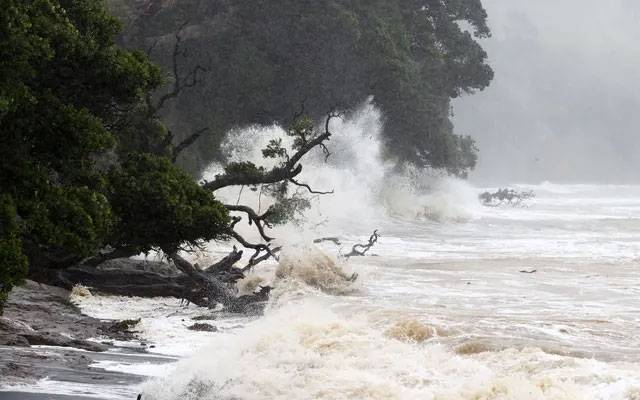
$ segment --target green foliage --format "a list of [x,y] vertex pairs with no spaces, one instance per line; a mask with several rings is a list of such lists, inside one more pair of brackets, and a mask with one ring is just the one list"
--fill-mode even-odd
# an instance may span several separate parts
[[27,260],[22,251],[22,244],[19,235],[19,225],[17,221],[15,205],[9,196],[0,196],[0,315],[2,315],[3,307],[9,293],[14,285],[20,284],[27,274]]
[[283,158],[287,156],[287,151],[282,145],[282,138],[276,138],[278,139],[273,139],[269,141],[266,148],[262,150],[262,153],[265,158]]
[[311,206],[310,200],[304,197],[298,195],[294,195],[291,197],[282,197],[274,204],[270,206],[265,214],[265,222],[274,225],[284,224],[290,222],[296,223],[301,222],[304,216],[303,212]]
[[296,224],[301,223],[304,219],[304,212],[311,207],[310,199],[296,191],[291,192],[291,184],[286,181],[274,184],[267,185],[262,188],[264,194],[272,198],[275,202],[267,210],[264,214],[264,221],[270,225],[281,225],[290,222]]
[[63,249],[78,257],[88,257],[103,244],[112,224],[112,215],[109,203],[103,194],[97,192],[84,187],[70,187],[61,186],[49,188],[37,201],[32,201],[20,209],[29,216],[25,221],[25,227],[30,236],[30,240],[53,249]]
[[250,180],[255,179],[257,180],[260,177],[264,175],[265,171],[264,167],[260,166],[260,168],[251,162],[231,162],[225,167],[224,171],[224,175],[232,179],[242,177]]
[[145,154],[131,154],[121,167],[114,169],[109,176],[112,189],[109,196],[112,207],[119,220],[111,242],[115,246],[133,248],[139,251],[147,251],[153,248],[160,248],[168,254],[184,246],[197,246],[203,241],[225,238],[230,220],[227,211],[222,204],[217,201],[212,194],[201,187],[187,174],[174,165],[166,158]]
[[[127,30],[124,41],[145,49],[150,41],[176,31],[184,21],[190,21],[190,32],[197,32],[182,43],[190,56],[179,60],[184,74],[199,65],[208,66],[208,73],[201,76],[202,84],[183,92],[166,115],[174,126],[187,133],[197,126],[209,126],[212,133],[180,159],[185,166],[203,168],[217,155],[217,145],[227,130],[238,125],[279,123],[289,125],[293,107],[304,102],[306,112],[316,119],[322,118],[329,109],[349,109],[359,105],[370,95],[384,114],[386,154],[390,157],[420,165],[446,169],[461,176],[475,165],[475,149],[465,138],[464,145],[454,133],[449,117],[451,98],[484,89],[492,79],[493,72],[486,63],[487,55],[475,39],[489,36],[487,17],[480,0],[414,0],[410,1],[392,0],[236,0],[225,2],[202,2],[187,0],[168,4],[138,19],[135,29]],[[156,48],[155,58],[170,70],[172,45]],[[274,146],[267,156],[282,156]]]
[[303,116],[294,120],[291,125],[287,132],[288,136],[294,137],[294,141],[292,145],[292,150],[298,150],[308,143],[308,141],[312,140],[316,137],[315,126],[314,122],[311,118],[307,116]]
[[24,255],[28,256],[32,270],[37,269],[65,267],[96,252],[115,234],[117,218],[106,197],[108,186],[104,171],[117,161],[113,151],[115,145],[119,156],[139,149],[165,154],[167,131],[150,113],[145,101],[147,94],[161,82],[160,70],[149,62],[141,53],[121,49],[113,44],[120,24],[106,12],[102,0],[0,0],[0,113],[0,131],[3,135],[0,150],[0,194],[5,210],[14,209],[13,218],[4,218],[3,224],[14,219],[21,223],[9,230],[3,226],[1,240],[3,287],[7,288],[23,277]]

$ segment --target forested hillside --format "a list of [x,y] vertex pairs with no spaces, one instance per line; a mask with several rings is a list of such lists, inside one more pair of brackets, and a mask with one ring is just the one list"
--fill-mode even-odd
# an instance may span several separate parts
[[193,172],[201,170],[213,159],[219,157],[218,144],[228,129],[251,124],[288,123],[301,106],[314,118],[322,117],[330,109],[348,109],[356,107],[370,96],[385,116],[385,138],[388,158],[443,169],[462,176],[474,166],[477,159],[473,139],[455,132],[449,118],[451,98],[484,89],[490,82],[494,74],[486,62],[486,54],[476,40],[490,35],[486,14],[479,0],[216,0],[212,1],[110,0],[110,7],[127,25],[120,40],[126,47],[144,50],[173,77],[184,80],[183,89],[161,111],[180,140],[197,131],[204,132],[198,145],[183,153],[179,162]]

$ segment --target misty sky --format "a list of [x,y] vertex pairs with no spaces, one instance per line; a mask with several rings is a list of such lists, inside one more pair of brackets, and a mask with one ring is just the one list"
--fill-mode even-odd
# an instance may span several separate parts
[[491,87],[483,92],[455,101],[455,121],[457,133],[469,134],[477,139],[481,160],[471,179],[480,183],[502,184],[520,182],[590,182],[611,183],[640,182],[640,0],[483,0],[489,16],[493,38],[483,41],[496,75]]

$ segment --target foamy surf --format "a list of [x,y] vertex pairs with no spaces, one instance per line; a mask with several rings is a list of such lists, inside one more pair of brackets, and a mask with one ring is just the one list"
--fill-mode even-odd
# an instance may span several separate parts
[[145,397],[157,400],[192,399],[381,399],[611,399],[636,399],[640,389],[639,366],[634,364],[616,366],[596,361],[553,355],[534,348],[514,349],[463,356],[438,343],[435,330],[421,331],[419,322],[391,324],[386,331],[373,327],[366,314],[341,315],[331,310],[331,304],[321,299],[309,299],[301,303],[284,306],[274,310],[233,336],[222,335],[212,339],[210,345],[201,351],[201,356],[181,361],[169,377],[150,381],[144,388]]

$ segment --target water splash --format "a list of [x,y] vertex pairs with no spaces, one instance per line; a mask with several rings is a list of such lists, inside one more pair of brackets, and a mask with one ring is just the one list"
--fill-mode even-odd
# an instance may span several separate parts
[[[298,179],[321,191],[335,190],[333,195],[313,196],[313,207],[307,215],[306,231],[319,225],[331,230],[355,234],[375,229],[380,220],[397,218],[442,221],[464,221],[474,217],[479,208],[476,190],[464,181],[450,177],[439,171],[408,166],[399,167],[383,157],[381,134],[383,126],[381,114],[370,102],[366,102],[360,108],[343,119],[333,119],[329,128],[333,135],[329,143],[331,155],[327,161],[320,149],[309,154],[303,161],[303,171]],[[261,151],[271,139],[284,138],[283,145],[291,144],[282,127],[274,126],[265,127],[253,126],[248,128],[231,131],[222,146],[224,152],[230,161],[251,161],[268,169],[275,165],[273,159],[263,159]],[[271,202],[258,191],[234,188],[216,192],[217,196],[228,202],[240,202],[262,210],[266,209]],[[210,180],[223,169],[220,164],[212,164],[203,175],[203,179]],[[346,226],[351,232],[344,232]]]
[[280,298],[282,292],[289,292],[294,287],[298,287],[302,284],[325,293],[337,295],[351,293],[357,288],[352,279],[352,275],[346,272],[340,262],[315,246],[297,246],[295,247],[287,247],[280,258],[278,267],[275,273],[276,279],[276,287],[275,298]]

